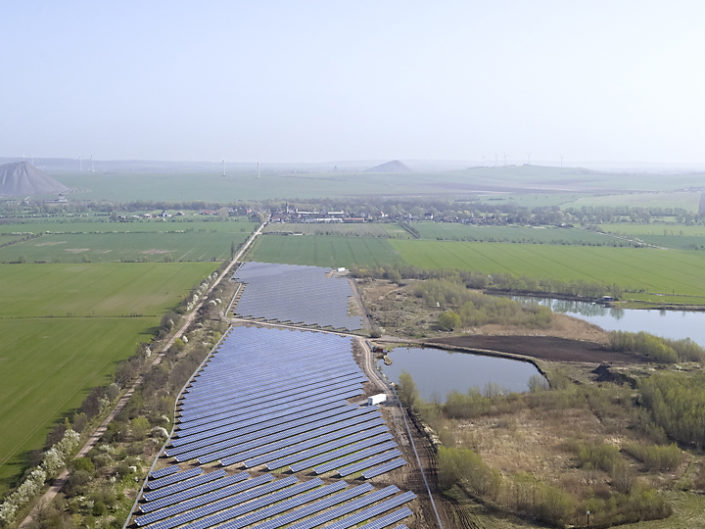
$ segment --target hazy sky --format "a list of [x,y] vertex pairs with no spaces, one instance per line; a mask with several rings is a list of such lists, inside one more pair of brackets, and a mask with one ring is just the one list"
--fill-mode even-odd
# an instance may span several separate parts
[[493,160],[495,156],[517,162],[547,160],[624,161],[705,163],[705,2],[625,0],[431,1],[422,2],[373,0],[156,2],[152,1],[0,1],[0,67],[0,157],[21,155],[131,159],[264,161],[319,161],[365,159],[434,159]]

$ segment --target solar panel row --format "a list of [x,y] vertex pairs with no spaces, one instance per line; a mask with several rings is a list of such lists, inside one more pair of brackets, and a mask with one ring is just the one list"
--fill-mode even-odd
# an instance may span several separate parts
[[325,383],[330,383],[345,380],[354,379],[360,381],[366,381],[366,378],[360,373],[351,372],[339,374],[339,372],[331,373],[329,372],[321,377],[320,375],[291,378],[289,382],[279,380],[265,386],[247,390],[238,390],[237,394],[228,395],[218,399],[214,398],[209,402],[201,404],[189,406],[182,406],[180,416],[186,416],[189,414],[197,414],[214,409],[219,409],[228,405],[246,402],[256,399],[260,399],[264,396],[276,398],[285,393],[302,388],[313,387]]
[[330,525],[327,529],[347,529],[373,517],[395,508],[414,499],[417,496],[412,492],[408,491],[400,495],[349,516]]
[[224,427],[230,429],[203,439],[184,439],[180,445],[167,449],[167,455],[174,455],[205,446],[211,445],[224,440],[235,439],[249,440],[276,430],[277,428],[282,431],[325,418],[337,415],[343,411],[350,408],[341,402],[324,405],[320,410],[310,409],[280,418],[276,418],[268,421],[263,421],[253,426],[244,428]]
[[184,471],[174,473],[162,478],[148,482],[146,488],[150,490],[154,490],[198,475],[204,472],[199,468],[195,468]]
[[[411,510],[407,507],[403,507],[403,508],[379,518],[364,525],[358,527],[357,529],[382,529],[413,514]],[[394,529],[399,529],[403,528],[406,529],[406,526],[402,524]]]
[[299,506],[335,492],[341,488],[340,483],[343,482],[338,482],[321,488],[300,496],[272,506],[257,512],[252,513],[242,518],[227,523],[222,526],[222,529],[239,529],[282,513],[283,512],[294,509]]
[[268,408],[272,402],[280,403],[300,400],[304,398],[327,393],[333,390],[342,389],[355,389],[359,388],[361,384],[361,379],[350,380],[333,383],[322,383],[310,386],[304,390],[298,389],[278,397],[267,397],[243,404],[239,403],[229,405],[223,408],[216,409],[200,414],[195,414],[184,417],[179,417],[180,424],[184,427],[188,427],[192,424],[203,424],[211,421],[211,418],[221,418],[224,416],[236,416],[245,410],[249,411]]
[[200,464],[214,461],[220,459],[223,466],[245,461],[251,458],[265,454],[271,454],[271,457],[263,462],[276,459],[283,456],[292,453],[291,445],[297,445],[293,448],[293,452],[359,432],[366,429],[384,425],[384,421],[380,418],[369,419],[363,416],[351,419],[329,426],[328,433],[324,433],[317,431],[307,432],[276,442],[242,451],[239,446],[213,453],[198,459]]
[[188,525],[186,529],[205,529],[262,508],[263,507],[276,503],[321,485],[321,481],[311,480],[313,481],[300,483],[273,494],[263,497],[257,499],[219,513],[213,516],[199,520],[193,524]]
[[166,497],[140,505],[140,512],[147,513],[175,503],[184,501],[209,492],[223,488],[249,478],[250,476],[246,471],[207,483],[202,485],[179,492],[173,493]]
[[228,425],[188,436],[172,439],[170,443],[172,447],[178,447],[208,439],[211,439],[219,435],[234,432],[240,435],[248,434],[271,426],[293,422],[301,420],[305,420],[311,417],[318,417],[334,413],[336,409],[344,407],[347,404],[337,399],[330,402],[324,403],[317,407],[305,407],[303,411],[292,411],[291,413],[279,414],[275,417],[270,419],[257,422],[246,426],[236,425]]
[[289,526],[288,529],[311,529],[330,521],[338,518],[379,501],[400,491],[396,486],[390,486],[370,493],[358,499],[354,500],[339,507],[325,512]]
[[[346,455],[351,453],[380,443],[384,445],[387,441],[392,448],[397,445],[392,441],[388,441],[394,437],[389,433],[386,433],[376,436],[332,450],[326,450],[327,447],[316,448],[301,454],[307,456],[314,455],[316,456],[293,464],[289,467],[292,472],[298,472],[314,466]],[[320,452],[319,456],[314,454]],[[275,461],[272,468],[279,468],[274,466]]]
[[[293,321],[337,328],[357,329],[361,327],[360,318],[347,315],[348,299],[353,293],[346,278],[326,277],[326,269],[315,267],[251,262],[243,264],[237,271],[234,277],[247,285],[235,309],[236,313],[247,316],[286,321]],[[309,302],[302,304],[303,298]]]
[[[267,444],[277,441],[282,442],[288,438],[298,439],[298,435],[308,431],[310,435],[315,435],[314,430],[325,427],[326,431],[330,431],[337,423],[346,424],[358,417],[360,421],[366,419],[362,415],[371,414],[374,410],[368,407],[355,408],[351,407],[347,409],[342,409],[338,414],[311,422],[306,423],[294,428],[283,429],[279,427],[274,427],[253,434],[232,439],[226,439],[216,443],[206,443],[201,447],[180,451],[176,458],[179,462],[188,460],[224,449],[238,447],[243,450],[253,447]],[[174,451],[169,451],[167,455],[172,455]]]
[[357,396],[363,393],[362,389],[354,389],[351,387],[343,387],[327,391],[321,392],[317,392],[311,395],[302,395],[298,397],[291,397],[277,401],[277,405],[267,406],[254,406],[250,407],[238,414],[230,413],[225,413],[213,416],[212,418],[190,422],[186,424],[181,423],[179,426],[180,430],[207,429],[213,427],[210,421],[218,419],[231,421],[250,419],[271,411],[278,411],[292,405],[301,405],[305,403],[311,403],[321,398],[325,398],[337,396],[338,398],[345,399],[347,395]]
[[[242,503],[248,502],[248,506],[262,496],[286,487],[298,482],[298,478],[292,476],[278,481],[274,481],[223,500],[192,510],[171,518],[150,525],[150,529],[170,529],[198,519],[218,513],[220,517],[225,516],[224,520],[230,517],[227,513],[234,512],[238,505]],[[252,481],[259,479],[255,478]]]
[[[327,441],[338,439],[367,431],[367,436],[386,431],[383,419],[379,418],[326,434],[315,436],[313,438],[293,446],[289,446],[275,451],[270,451],[270,446],[249,451],[245,453],[234,456],[234,459],[240,459],[245,456],[244,462],[245,468],[252,468],[259,465],[264,464],[279,458],[320,444]],[[373,432],[373,427],[382,428]]]
[[226,475],[225,470],[217,470],[217,471],[201,475],[154,491],[145,492],[142,497],[147,501],[151,501],[159,499],[202,484],[222,477]]
[[315,467],[314,472],[317,474],[321,474],[344,466],[355,462],[384,452],[388,450],[396,448],[396,443],[389,441],[385,443],[374,445],[347,455],[343,457]]
[[397,459],[379,466],[365,471],[362,475],[365,479],[370,479],[377,476],[395,469],[400,467],[406,464],[406,461],[403,459]]
[[179,471],[181,469],[176,465],[171,465],[155,471],[151,473],[149,477],[152,479],[157,479]]
[[239,498],[238,494],[258,486],[272,481],[273,477],[270,475],[264,475],[257,478],[234,484],[219,490],[212,492],[187,500],[176,502],[177,504],[163,508],[136,518],[135,523],[139,526],[147,525],[159,520],[173,516],[187,510],[190,510],[231,496]]
[[[236,365],[218,365],[213,362],[205,367],[209,368],[209,374],[206,378],[202,373],[192,383],[188,392],[184,394],[179,403],[180,411],[187,411],[201,408],[207,405],[209,401],[205,396],[208,391],[221,384],[226,380],[237,383],[238,392],[225,394],[211,397],[215,402],[242,399],[263,391],[276,389],[276,384],[297,385],[315,380],[345,376],[360,373],[359,368],[348,359],[338,358],[328,358],[324,366],[315,366],[316,360],[320,360],[321,356],[320,351],[316,351],[308,357],[302,355],[298,358],[299,366],[290,366],[284,379],[280,370],[267,365],[254,364],[246,368],[241,367],[238,369]],[[218,375],[211,375],[210,370],[218,370]],[[278,355],[271,356],[280,360],[287,359]],[[308,369],[301,369],[304,365]],[[290,351],[287,356],[292,356]]]
[[361,495],[372,489],[372,486],[368,484],[363,484],[358,486],[333,495],[327,498],[288,512],[280,516],[278,516],[262,524],[256,526],[250,529],[275,529],[284,526],[311,515]]
[[394,448],[393,450],[379,454],[364,460],[338,469],[338,474],[342,477],[358,472],[384,462],[402,455],[400,451]]

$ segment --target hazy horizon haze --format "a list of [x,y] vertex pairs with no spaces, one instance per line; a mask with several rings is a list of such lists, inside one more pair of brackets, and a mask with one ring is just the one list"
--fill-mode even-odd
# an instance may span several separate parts
[[6,42],[0,54],[7,81],[0,86],[0,156],[10,156],[199,161],[327,162],[333,160],[381,160],[398,159],[504,161],[519,164],[544,160],[591,163],[663,163],[701,165],[705,160],[701,145],[705,132],[705,72],[698,66],[705,40],[701,27],[705,5],[698,2],[539,2],[503,1],[488,4],[444,1],[433,4],[401,1],[340,3],[304,2],[212,2],[197,6],[183,2],[96,4],[88,2],[30,2],[4,5],[0,28]]

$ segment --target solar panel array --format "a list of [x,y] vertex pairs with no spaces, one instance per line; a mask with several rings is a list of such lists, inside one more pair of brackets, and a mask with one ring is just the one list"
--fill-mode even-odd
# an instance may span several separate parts
[[[415,496],[394,486],[376,490],[369,482],[352,487],[338,476],[367,479],[367,473],[384,473],[383,467],[395,468],[401,454],[377,406],[360,406],[347,400],[363,394],[362,384],[367,380],[352,357],[352,339],[331,334],[250,327],[232,328],[217,350],[194,377],[177,404],[176,428],[163,455],[168,465],[150,474],[131,526],[149,529],[279,529],[298,529],[324,527],[343,529],[365,522],[370,529],[385,528],[413,515],[406,504]],[[295,474],[277,478],[266,472],[279,469],[293,472],[312,471],[327,478],[300,478]]]
[[348,280],[344,277],[327,277],[329,269],[311,266],[248,262],[239,267],[233,277],[238,281],[247,284],[235,309],[235,313],[243,317],[262,318],[270,320],[353,330],[360,329],[362,325],[360,317],[348,315],[348,302],[353,293]]

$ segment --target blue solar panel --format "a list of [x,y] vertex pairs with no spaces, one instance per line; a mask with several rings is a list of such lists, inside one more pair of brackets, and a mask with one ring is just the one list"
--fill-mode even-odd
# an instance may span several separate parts
[[222,529],[239,529],[279,514],[286,511],[291,510],[304,504],[333,493],[341,489],[341,482],[331,484],[308,493],[272,506],[257,512],[255,512],[244,517],[227,523],[222,526]]
[[136,518],[135,523],[139,526],[147,525],[159,520],[170,517],[185,511],[195,509],[204,505],[218,501],[237,494],[268,482],[272,481],[272,475],[265,475],[257,478],[235,484],[219,490],[191,499],[182,501],[178,503]]
[[249,478],[250,476],[246,471],[238,474],[206,483],[202,485],[179,492],[175,493],[163,498],[140,505],[140,512],[147,513],[172,504],[183,501],[206,493],[223,488]]
[[[407,507],[403,507],[403,508],[379,518],[362,526],[360,526],[356,529],[382,529],[413,514],[411,510]],[[402,524],[394,529],[399,529],[403,528],[408,529],[405,525]]]
[[286,456],[304,451],[307,449],[318,446],[333,449],[339,448],[348,444],[352,443],[387,432],[387,429],[380,418],[380,426],[367,430],[363,430],[348,436],[343,437],[339,432],[323,435],[317,438],[299,444],[295,446],[262,455],[254,459],[245,461],[245,466],[250,468],[263,463],[269,463]]
[[[292,472],[298,472],[314,466],[346,455],[359,450],[378,444],[385,444],[389,443],[393,448],[397,445],[392,441],[388,441],[394,437],[389,433],[385,433],[380,435],[370,438],[338,448],[331,450],[328,446],[317,456],[294,464],[289,467]],[[312,449],[311,455],[314,450],[319,452],[320,448]],[[277,462],[272,462],[272,468],[277,468],[273,465]]]
[[373,517],[395,508],[414,499],[417,496],[412,492],[407,492],[347,517],[341,520],[335,522],[328,527],[328,529],[347,529]]
[[180,415],[183,419],[193,415],[207,414],[215,410],[255,402],[260,402],[264,400],[275,400],[290,394],[299,392],[303,389],[335,384],[344,382],[366,380],[361,372],[342,374],[338,371],[337,376],[331,377],[330,371],[327,376],[302,379],[293,379],[288,378],[283,380],[279,376],[279,385],[274,383],[255,389],[243,390],[239,387],[237,393],[215,396],[210,405],[206,402],[197,406],[182,406]]
[[330,394],[334,390],[347,390],[360,388],[360,381],[354,380],[352,381],[344,381],[333,384],[325,384],[302,391],[300,390],[294,391],[281,398],[267,398],[261,399],[254,404],[249,403],[243,404],[236,404],[200,415],[188,416],[179,418],[179,423],[181,428],[187,428],[193,425],[205,424],[209,422],[213,419],[236,416],[257,410],[265,410],[273,405],[277,405],[289,402],[293,402],[304,399],[320,395]]
[[283,501],[293,496],[314,488],[318,487],[323,483],[319,479],[315,479],[308,482],[299,483],[278,492],[257,499],[208,517],[187,526],[182,529],[204,529],[251,512],[271,504]]
[[[235,510],[234,506],[244,502],[248,502],[248,506],[255,502],[254,498],[258,498],[264,495],[291,485],[299,481],[297,477],[291,476],[236,495],[226,499],[199,508],[162,521],[150,525],[150,529],[170,529],[178,526],[221,511],[227,513]],[[253,479],[265,478],[265,476],[261,476]]]
[[295,427],[324,418],[336,415],[352,407],[341,402],[331,404],[327,404],[320,413],[315,413],[310,409],[304,412],[291,414],[285,418],[279,418],[268,421],[264,421],[252,426],[244,428],[225,427],[227,431],[202,439],[194,439],[189,441],[187,437],[181,444],[167,450],[166,453],[168,456],[177,455],[186,451],[202,447],[228,439],[240,439],[252,435],[266,435],[266,432],[273,428],[278,428],[284,430]]
[[[344,502],[361,495],[372,489],[372,485],[364,484],[353,488],[308,505],[288,512],[261,524],[253,527],[250,529],[275,529],[294,522],[302,518]],[[346,486],[345,481],[339,481],[335,483]]]
[[[319,456],[325,452],[327,458],[334,459],[343,454],[329,456],[330,452],[328,451],[329,447],[323,447],[320,446],[302,451],[295,454],[278,459],[267,463],[268,470],[272,470],[280,468],[287,465],[294,465],[292,464],[299,461],[308,460],[301,469],[309,468],[315,465],[317,462],[310,462],[313,456]],[[366,447],[370,455],[392,448],[396,446],[395,442],[391,442],[385,449],[381,443],[373,447],[371,446],[379,442],[374,442]],[[347,453],[357,451],[350,448]],[[323,459],[325,462],[327,459]],[[359,457],[364,457],[364,455]]]
[[172,439],[170,443],[172,447],[177,447],[213,438],[218,435],[233,432],[244,435],[250,433],[272,426],[279,424],[283,424],[311,417],[335,413],[335,410],[348,406],[345,402],[337,399],[333,402],[325,403],[316,409],[312,409],[309,405],[304,411],[299,411],[280,416],[267,420],[258,422],[247,426],[235,425],[229,425],[181,438]]
[[248,427],[268,419],[277,418],[285,416],[305,410],[309,410],[317,404],[321,406],[334,403],[340,405],[348,404],[343,399],[348,397],[342,395],[336,394],[329,397],[318,399],[315,398],[304,401],[295,406],[284,405],[270,408],[267,413],[256,414],[252,417],[248,419],[234,418],[223,419],[201,427],[182,431],[178,429],[174,435],[184,439],[195,435],[208,436],[211,431],[217,428],[228,426],[232,428]]
[[155,471],[150,474],[150,479],[158,479],[177,472],[181,470],[178,465],[172,465]]
[[238,458],[245,457],[244,464],[246,468],[251,468],[274,460],[312,447],[328,441],[348,436],[373,427],[378,426],[386,430],[383,419],[378,418],[323,435],[308,436],[308,440],[303,442],[273,451],[272,446],[274,444],[252,450],[233,457]]
[[366,381],[366,377],[358,371],[351,373],[340,373],[339,368],[334,371],[329,371],[327,375],[320,375],[310,376],[283,381],[280,377],[270,384],[255,389],[245,390],[238,388],[237,393],[221,396],[197,405],[183,405],[180,414],[181,418],[202,415],[220,409],[257,400],[274,400],[301,390],[303,388],[311,388],[346,381]]
[[233,277],[246,285],[235,309],[236,314],[253,317],[260,317],[282,321],[300,321],[304,323],[339,328],[357,329],[361,327],[360,317],[348,315],[348,302],[353,290],[345,277],[327,277],[328,269],[308,266],[249,262],[240,267]]
[[203,484],[222,477],[226,475],[225,470],[217,470],[217,471],[205,474],[177,483],[173,485],[161,488],[155,491],[145,492],[143,496],[145,500],[150,501],[156,500],[163,497]]
[[345,504],[335,509],[331,510],[289,526],[287,529],[310,529],[335,519],[379,501],[400,491],[397,487],[392,485],[383,489],[372,492],[360,498]]
[[[343,387],[338,389],[303,397],[299,399],[294,398],[286,399],[277,404],[270,407],[258,408],[249,408],[238,415],[231,413],[213,417],[212,420],[222,419],[231,422],[230,423],[263,416],[263,414],[289,408],[293,406],[308,404],[313,404],[321,399],[325,399],[329,397],[337,397],[344,399],[363,394],[362,389],[355,389],[348,387]],[[187,430],[196,428],[203,429],[209,429],[221,425],[214,422],[209,422],[205,420],[199,421],[192,421],[183,425],[179,424],[179,430]]]
[[[240,452],[254,447],[260,446],[278,441],[283,443],[287,438],[296,439],[301,437],[305,432],[309,432],[309,437],[317,433],[312,431],[328,426],[329,428],[338,424],[354,424],[350,421],[360,422],[366,420],[363,416],[372,412],[366,411],[367,407],[345,409],[335,415],[303,424],[295,428],[283,429],[278,425],[262,431],[236,439],[228,439],[199,448],[195,448],[176,455],[176,460],[181,462],[218,451],[227,450],[238,447]],[[172,451],[167,453],[172,456]]]
[[370,479],[377,476],[395,469],[400,467],[406,464],[406,461],[402,459],[397,459],[390,462],[368,470],[361,475],[366,479]]
[[342,477],[358,472],[402,455],[400,451],[396,449],[383,453],[344,467],[338,469],[338,474]]
[[330,461],[324,464],[315,467],[313,471],[317,474],[322,474],[377,454],[396,448],[396,443],[392,441],[389,442],[372,446],[362,450],[349,454],[344,457]]
[[171,474],[167,476],[147,483],[146,488],[152,490],[166,486],[198,475],[204,472],[200,467],[188,470]]
[[[272,460],[292,452],[283,453],[279,454],[279,450],[311,439],[320,440],[313,445],[299,447],[305,448],[354,433],[366,428],[384,424],[381,418],[368,419],[362,416],[337,423],[329,426],[325,431],[330,433],[323,434],[323,432],[315,431],[306,432],[283,440],[262,446],[254,441],[249,443],[210,454],[204,457],[198,458],[200,464],[221,459],[223,466],[244,461],[250,458],[264,454],[272,453],[273,457],[264,461]],[[242,450],[244,446],[248,448],[255,445],[256,448]],[[298,450],[298,446],[294,451]]]

